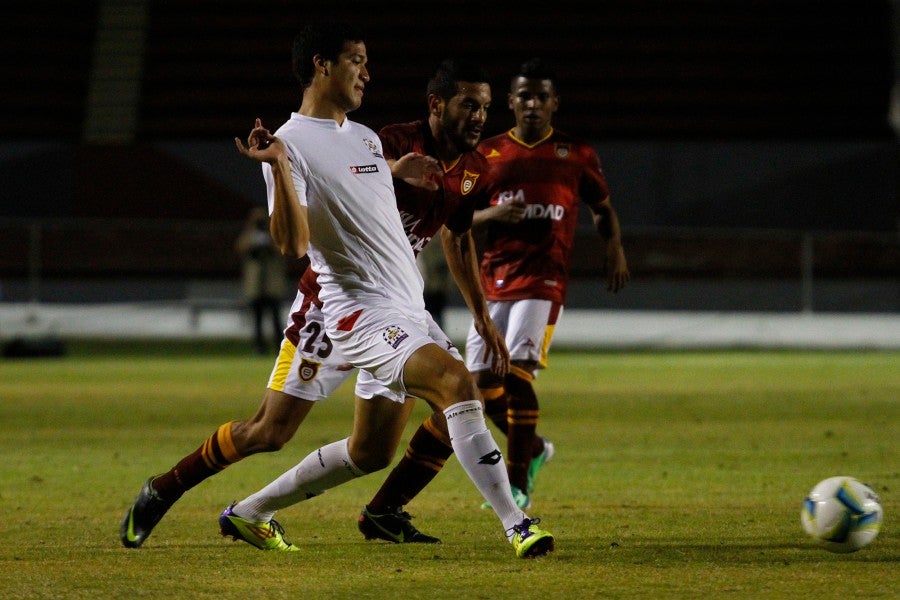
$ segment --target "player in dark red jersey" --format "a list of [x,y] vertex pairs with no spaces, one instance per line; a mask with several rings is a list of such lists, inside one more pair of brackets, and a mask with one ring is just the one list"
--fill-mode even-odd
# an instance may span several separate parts
[[607,290],[618,293],[630,278],[621,238],[621,229],[597,155],[590,145],[552,127],[552,119],[559,106],[555,75],[549,65],[539,58],[524,63],[512,81],[508,104],[515,116],[516,126],[504,134],[483,141],[479,149],[490,162],[492,178],[499,191],[483,209],[476,212],[475,223],[485,227],[485,248],[481,263],[481,276],[493,320],[504,334],[511,357],[510,373],[502,379],[491,373],[483,357],[486,346],[469,333],[466,346],[467,366],[475,375],[485,399],[487,415],[507,433],[507,465],[514,496],[521,508],[528,507],[538,468],[553,456],[553,445],[535,434],[540,409],[532,382],[538,370],[545,368],[554,329],[563,308],[569,276],[570,259],[580,203],[588,205],[597,231],[605,242]]
[[[481,277],[493,321],[504,334],[511,359],[510,372],[504,377],[490,372],[489,354],[470,329],[466,347],[466,360],[484,396],[486,414],[508,436],[506,461],[515,499],[521,508],[529,506],[536,473],[554,454],[553,444],[536,434],[539,406],[532,382],[537,370],[544,368],[554,328],[564,304],[571,250],[581,201],[590,208],[597,231],[606,242],[607,289],[617,293],[630,278],[621,241],[620,226],[597,155],[589,145],[554,129],[551,120],[559,105],[554,73],[544,61],[534,58],[523,64],[519,73],[512,79],[508,105],[515,115],[516,126],[504,134],[483,141],[478,148],[487,158],[496,193],[475,212],[474,225],[485,227],[485,250],[481,264]],[[411,439],[409,448],[366,509],[372,511],[404,506],[437,474],[453,450],[428,428],[420,427]]]

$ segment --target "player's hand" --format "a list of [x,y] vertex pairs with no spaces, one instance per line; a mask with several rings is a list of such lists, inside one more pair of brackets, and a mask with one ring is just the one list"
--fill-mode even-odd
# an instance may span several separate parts
[[509,372],[510,356],[504,338],[490,319],[485,321],[476,319],[474,323],[475,329],[485,342],[485,350],[482,359],[485,362],[490,356],[491,362],[491,372],[502,378]]
[[497,221],[505,223],[516,224],[520,222],[524,219],[526,211],[526,204],[524,200],[520,199],[511,199],[496,205],[490,208],[492,212],[491,218]]
[[626,283],[630,281],[630,273],[627,266],[627,262],[624,254],[624,250],[620,244],[616,244],[613,246],[608,245],[607,250],[607,263],[608,281],[607,290],[616,293],[624,287]]
[[433,157],[414,152],[410,152],[396,160],[388,161],[391,168],[392,176],[402,180],[411,185],[434,191],[439,189],[443,171],[438,160]]
[[256,118],[254,127],[249,134],[246,147],[239,138],[235,137],[234,141],[239,152],[246,157],[262,162],[274,163],[287,152],[282,142],[267,129],[263,125],[260,119]]

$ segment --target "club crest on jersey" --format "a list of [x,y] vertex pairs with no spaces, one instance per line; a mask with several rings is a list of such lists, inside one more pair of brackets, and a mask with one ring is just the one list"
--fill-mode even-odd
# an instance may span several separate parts
[[315,378],[322,363],[311,361],[305,358],[302,358],[298,370],[298,374],[301,380],[308,383]]
[[565,158],[569,156],[570,150],[570,145],[563,143],[555,143],[555,149],[556,155],[560,158]]
[[363,138],[364,143],[373,155],[379,158],[384,158],[380,152],[376,143],[372,140],[368,138]]
[[384,341],[395,349],[409,336],[401,327],[395,325],[385,328],[382,333]]
[[462,195],[466,195],[471,192],[474,188],[477,180],[480,175],[481,174],[469,172],[468,170],[464,170],[463,178],[462,178],[460,186],[460,191]]

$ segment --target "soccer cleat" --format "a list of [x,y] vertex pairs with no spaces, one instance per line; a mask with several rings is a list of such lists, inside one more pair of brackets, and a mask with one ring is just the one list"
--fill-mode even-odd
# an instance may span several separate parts
[[522,522],[512,527],[514,533],[510,541],[516,552],[517,557],[522,558],[535,558],[547,555],[555,549],[554,536],[550,533],[541,529],[537,526],[540,522],[539,518],[531,519],[526,517]]
[[283,527],[274,519],[267,522],[254,522],[235,515],[232,511],[234,502],[219,516],[220,534],[226,537],[231,536],[234,541],[242,540],[262,550],[272,550],[288,552],[300,551],[297,547],[285,540]]
[[441,543],[440,539],[424,534],[411,524],[411,515],[398,507],[394,510],[381,514],[374,514],[369,511],[368,507],[364,507],[358,519],[358,527],[367,540],[378,538],[396,543]]
[[532,494],[535,486],[535,480],[538,472],[543,465],[551,461],[555,453],[555,448],[552,442],[544,437],[544,448],[542,452],[531,460],[529,465],[527,477],[527,486],[526,491],[529,496]]
[[[511,493],[515,502],[517,507],[523,510],[526,510],[531,507],[531,503],[529,495],[524,492],[516,486],[511,486]],[[480,506],[484,510],[492,509],[492,505],[486,501]]]
[[154,475],[146,480],[133,504],[124,517],[120,529],[120,538],[124,546],[130,548],[139,548],[175,501],[164,501],[151,486]]

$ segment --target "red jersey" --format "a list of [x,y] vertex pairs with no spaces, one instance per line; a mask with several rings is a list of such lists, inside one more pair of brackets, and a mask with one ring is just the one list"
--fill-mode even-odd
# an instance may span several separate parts
[[581,200],[595,210],[610,194],[596,153],[591,146],[555,129],[548,137],[533,145],[527,145],[513,136],[511,131],[485,140],[479,146],[479,151],[487,158],[491,179],[497,190],[488,204],[479,205],[479,209],[514,199],[523,199],[527,205],[524,219],[516,224],[488,222],[485,235],[485,245],[481,265],[481,280],[488,300],[544,299],[563,304],[567,287],[571,253]]
[[[419,254],[443,225],[458,233],[464,232],[471,228],[473,213],[477,205],[487,205],[495,191],[487,175],[488,163],[484,156],[476,151],[463,153],[452,165],[445,165],[440,187],[433,191],[411,185],[397,179],[393,180],[397,205],[404,228],[415,255]],[[435,141],[426,120],[418,120],[413,122],[386,126],[379,132],[386,160],[395,160],[410,152],[415,152],[436,157]],[[317,273],[308,267],[301,276],[298,288],[306,296],[304,308],[310,301],[321,307],[322,303],[318,298],[319,286],[317,282]],[[299,340],[299,332],[305,324],[305,307],[302,311],[291,315],[292,323],[286,331],[287,338],[296,345]]]
[[[476,151],[464,152],[452,165],[443,165],[442,185],[438,190],[433,191],[411,185],[394,178],[395,193],[399,212],[413,251],[417,255],[440,229],[443,224],[454,232],[461,233],[471,229],[473,215],[476,205],[488,203],[493,191],[487,176],[488,165],[484,156]],[[436,157],[435,141],[425,119],[407,123],[388,125],[379,132],[386,160],[396,160],[410,152],[415,152]]]

